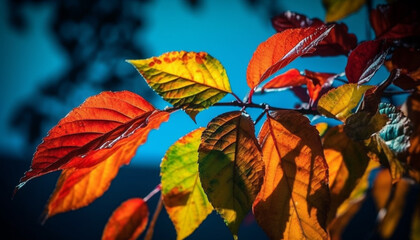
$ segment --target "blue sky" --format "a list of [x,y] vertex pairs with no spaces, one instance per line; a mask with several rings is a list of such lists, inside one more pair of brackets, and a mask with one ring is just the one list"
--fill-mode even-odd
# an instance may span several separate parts
[[[192,51],[204,51],[216,58],[225,66],[233,91],[242,98],[249,90],[246,83],[246,67],[257,45],[275,33],[267,16],[259,9],[252,8],[242,0],[225,1],[221,0],[203,0],[201,6],[194,10],[188,8],[182,0],[172,1],[156,0],[143,5],[145,26],[133,41],[138,41],[147,46],[146,55],[157,56],[169,51],[181,50]],[[1,36],[0,53],[0,74],[1,78],[0,99],[2,107],[0,114],[0,149],[18,153],[23,141],[21,136],[10,131],[6,124],[12,110],[26,97],[32,93],[48,79],[66,68],[66,60],[58,45],[52,41],[51,33],[49,33],[47,23],[53,12],[53,7],[48,5],[27,6],[24,10],[29,20],[29,32],[13,32],[6,23],[6,9],[2,0],[0,10],[0,32]],[[167,148],[180,137],[200,126],[205,126],[210,119],[227,110],[236,110],[236,108],[218,108],[201,112],[197,117],[197,126],[184,112],[178,112],[172,115],[168,123],[164,123],[158,131],[153,131],[149,136],[148,142],[140,148],[137,155],[133,160],[133,165],[158,165]],[[298,59],[281,72],[293,67],[302,70],[306,69],[314,71],[343,72],[346,62],[345,57],[319,58]],[[294,11],[323,19],[325,13],[320,1],[306,0],[296,0],[294,1],[280,1],[279,6],[286,10]],[[365,39],[366,9],[345,19],[351,32],[356,33],[359,41]],[[292,107],[297,100],[288,91],[263,99],[256,97],[256,101],[268,102],[280,107]],[[169,105],[161,99],[153,103],[157,107],[162,108]],[[383,78],[387,72],[382,69],[376,77]],[[230,95],[221,101],[229,101],[234,100]],[[258,111],[249,111],[256,118]],[[144,81],[139,75],[137,81]],[[82,102],[74,102],[75,107]],[[137,89],[126,89],[135,92]]]

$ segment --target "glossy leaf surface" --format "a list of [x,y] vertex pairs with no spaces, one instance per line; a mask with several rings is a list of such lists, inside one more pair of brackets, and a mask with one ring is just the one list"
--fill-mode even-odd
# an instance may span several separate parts
[[257,86],[263,81],[298,57],[303,55],[312,51],[314,47],[328,35],[332,27],[321,26],[319,27],[313,27],[294,29],[289,29],[274,35],[258,46],[249,63],[247,70],[247,80],[248,86],[252,89]]
[[183,239],[189,236],[206,218],[213,210],[201,185],[198,170],[198,148],[201,141],[201,134],[205,128],[199,128],[181,138],[170,147],[163,158],[161,166],[162,190],[163,202],[167,212],[175,227],[177,234],[177,239]]
[[137,239],[140,234],[145,230],[148,222],[149,212],[147,204],[140,198],[132,198],[124,202],[114,211],[112,215],[109,219],[106,225],[102,236],[102,240],[107,240],[122,239],[133,240]]
[[253,205],[253,211],[257,221],[271,239],[326,239],[327,235],[325,230],[330,198],[328,187],[328,167],[324,157],[321,142],[316,128],[310,125],[308,119],[299,113],[292,111],[278,111],[268,116],[259,134],[259,140],[262,146],[265,169],[264,183]]
[[380,40],[376,40],[372,41],[367,41],[360,44],[350,53],[347,64],[345,70],[347,78],[350,83],[356,83],[360,84],[368,82],[379,69],[384,61],[388,51],[385,42]]
[[272,79],[264,85],[261,89],[261,91],[264,91],[272,89],[280,89],[289,87],[300,86],[306,84],[308,80],[305,76],[301,75],[299,71],[296,69],[290,69],[284,73],[277,76]]
[[366,1],[367,0],[323,0],[322,2],[327,12],[326,15],[326,22],[330,22],[340,20],[344,18],[354,12],[358,11],[363,5]]
[[125,142],[125,144],[119,148],[114,150],[114,152],[104,160],[95,166],[79,169],[75,168],[65,169],[61,174],[54,191],[50,198],[45,210],[46,217],[50,217],[56,214],[80,208],[86,206],[102,195],[109,187],[112,180],[117,174],[120,167],[125,164],[128,164],[136,152],[138,146],[146,142],[148,133],[153,129],[158,128],[162,122],[167,121],[169,117],[169,113],[157,111],[150,115],[147,122],[143,122],[144,126],[138,130],[130,137],[131,141]]
[[398,154],[406,152],[410,146],[410,136],[412,133],[412,128],[410,120],[399,110],[394,106],[388,103],[380,103],[378,108],[379,113],[384,114],[389,117],[389,121],[383,129],[379,133],[380,137],[384,140],[386,144],[394,153]]
[[[309,53],[303,56],[327,56],[348,55],[349,52],[356,47],[357,43],[357,39],[355,35],[348,33],[348,27],[343,23],[335,23],[329,34],[325,39],[320,42],[313,53]],[[298,28],[314,26],[319,26],[324,25],[323,21],[317,18],[308,18],[304,15],[293,12],[287,11],[283,13],[272,18],[272,24],[276,31],[281,32],[287,29],[294,28]]]
[[254,125],[251,119],[239,111],[235,111],[222,114],[210,121],[206,129],[203,133],[201,143],[199,149],[199,170],[201,182],[210,202],[223,219],[236,239],[240,224],[249,211],[256,196],[260,189],[263,180],[264,172],[264,165],[261,154],[261,150],[254,133]]
[[329,182],[331,197],[331,201],[329,219],[330,221],[335,218],[338,207],[348,198],[363,175],[368,165],[370,159],[367,154],[368,150],[361,144],[349,138],[344,131],[343,126],[336,126],[328,131],[324,137],[324,141],[323,145],[324,149],[324,154],[329,167]]
[[346,84],[334,89],[330,90],[329,92],[323,95],[320,99],[318,103],[318,111],[325,116],[335,118],[343,121],[352,114],[352,110],[358,105],[364,94],[367,90],[372,88],[374,86],[363,85],[359,86],[355,84]]
[[139,72],[144,78],[151,88],[159,94],[164,99],[176,107],[182,108],[194,119],[198,112],[210,107],[224,97],[227,93],[231,93],[230,84],[225,70],[221,63],[211,56],[204,52],[189,52],[182,51],[178,52],[169,52],[157,57],[141,60],[128,60]]
[[135,140],[136,132],[144,127],[149,123],[149,118],[155,110],[153,106],[137,94],[126,91],[119,92],[103,92],[98,95],[89,98],[81,105],[73,110],[54,127],[51,129],[38,147],[32,161],[31,167],[21,179],[17,189],[21,187],[29,180],[47,173],[61,169],[80,168],[86,168],[91,167],[105,160],[115,152],[129,142]]

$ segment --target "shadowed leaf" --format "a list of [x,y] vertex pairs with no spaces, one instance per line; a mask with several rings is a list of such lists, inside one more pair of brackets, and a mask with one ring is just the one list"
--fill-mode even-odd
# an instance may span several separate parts
[[182,51],[178,52],[169,52],[157,57],[141,60],[128,60],[139,72],[144,78],[151,88],[159,94],[162,98],[170,103],[175,107],[183,108],[193,120],[199,112],[211,106],[224,97],[227,93],[231,93],[230,84],[225,70],[221,63],[216,59],[204,52],[199,53]]
[[344,130],[348,136],[354,140],[363,140],[367,139],[372,136],[372,134],[379,132],[386,125],[389,119],[388,119],[387,115],[378,113],[374,114],[364,111],[355,113],[347,118],[344,126]]
[[388,49],[384,41],[378,40],[372,41],[367,41],[360,44],[350,53],[347,64],[345,70],[347,78],[350,83],[356,83],[360,84],[368,82],[379,69],[384,62],[386,56],[388,52]]
[[136,133],[150,122],[150,117],[155,111],[154,107],[140,96],[128,91],[123,91],[119,92],[103,92],[98,95],[89,98],[81,105],[73,110],[54,127],[48,133],[42,143],[38,146],[33,158],[30,170],[25,173],[16,189],[22,187],[27,181],[31,179],[59,169],[82,168],[89,168],[105,160],[129,142],[136,141]]
[[385,65],[390,72],[394,69],[399,69],[400,73],[400,76],[392,82],[395,84],[395,85],[405,90],[409,90],[414,89],[420,90],[420,49],[402,47],[398,47],[400,48],[395,49],[392,55],[391,60],[386,61]]
[[420,183],[420,93],[414,93],[410,96],[409,96],[405,104],[406,114],[412,123],[414,128],[413,133],[410,138],[410,146],[408,150],[408,154],[407,161],[408,165],[413,169],[415,175],[417,175],[416,180]]
[[113,153],[108,156],[101,162],[94,166],[85,168],[72,168],[63,170],[57,183],[56,187],[47,204],[45,211],[47,218],[59,213],[77,209],[86,206],[102,195],[109,187],[111,182],[117,174],[120,167],[125,164],[128,164],[136,152],[138,146],[146,142],[148,134],[152,129],[157,129],[163,121],[167,121],[169,117],[169,113],[165,112],[155,111],[148,118],[148,122],[143,122],[143,127],[140,128],[130,137],[131,141],[126,141],[120,148],[115,148]]
[[363,95],[368,89],[373,88],[372,86],[363,85],[359,86],[355,84],[346,84],[334,89],[330,90],[329,92],[323,95],[320,99],[318,103],[318,111],[325,116],[335,118],[343,121],[352,114],[352,110],[358,105]]
[[339,20],[346,17],[352,13],[356,12],[357,11],[365,4],[366,0],[323,0],[322,3],[327,12],[326,15],[326,22],[330,22]]
[[[355,35],[348,33],[348,27],[343,23],[334,23],[334,26],[331,30],[328,36],[320,42],[313,53],[308,53],[303,56],[327,56],[348,55],[349,52],[356,47],[357,43],[357,39]],[[314,26],[318,26],[325,25],[324,22],[317,18],[309,19],[304,15],[288,11],[283,13],[272,18],[272,24],[277,32],[281,32],[287,29],[294,28],[298,28]]]
[[177,234],[177,239],[183,239],[189,236],[213,210],[201,185],[198,172],[198,150],[202,133],[205,128],[199,128],[181,138],[170,147],[163,158],[161,166],[162,190],[163,202],[167,212],[175,227]]
[[328,35],[332,27],[320,26],[318,27],[313,27],[293,29],[289,29],[274,35],[258,46],[249,63],[247,70],[247,80],[248,86],[252,89],[257,86],[263,81],[298,57],[303,55],[312,51],[314,47]]
[[258,195],[253,205],[253,211],[258,223],[271,239],[326,239],[326,222],[330,200],[330,196],[328,188],[328,167],[323,154],[321,142],[316,128],[310,125],[308,119],[299,113],[292,111],[278,111],[268,116],[259,134],[259,140],[263,149],[263,157],[265,165],[265,171],[264,182]]
[[237,111],[222,114],[210,121],[206,129],[203,133],[199,150],[199,171],[201,182],[210,202],[223,219],[236,239],[239,228],[242,221],[249,211],[256,196],[260,189],[263,180],[264,170],[264,164],[262,160],[261,151],[254,132],[254,126],[252,120],[247,116]]
[[140,234],[144,231],[147,225],[149,215],[149,211],[146,203],[140,198],[132,198],[124,202],[114,211],[112,215],[109,219],[106,225],[102,236],[102,240],[108,240],[121,239],[133,240],[137,239]]

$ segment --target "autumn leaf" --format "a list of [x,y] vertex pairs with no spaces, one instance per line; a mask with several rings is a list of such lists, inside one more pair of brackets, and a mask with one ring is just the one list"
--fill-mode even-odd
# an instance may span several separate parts
[[152,105],[137,94],[127,91],[120,92],[103,92],[98,95],[89,98],[81,105],[73,110],[54,127],[51,129],[38,147],[32,161],[31,167],[21,179],[19,184],[16,189],[21,188],[28,180],[56,170],[73,168],[78,169],[92,167],[104,161],[117,151],[132,141],[136,141],[137,132],[143,130],[150,122],[151,115],[168,115],[165,113],[157,113]]
[[264,172],[264,164],[262,160],[261,151],[254,132],[254,125],[251,119],[246,115],[239,111],[235,111],[222,114],[210,121],[206,129],[203,133],[199,150],[199,175],[204,189],[210,202],[223,219],[236,239],[239,228],[242,221],[250,209],[255,198],[260,189],[262,183]]
[[389,121],[383,129],[379,132],[379,136],[384,140],[386,144],[396,155],[406,153],[410,146],[410,136],[412,133],[412,128],[410,120],[399,110],[394,106],[388,103],[380,103],[378,109],[379,113],[388,116]]
[[138,146],[146,142],[148,133],[153,129],[158,128],[162,122],[167,121],[169,114],[168,112],[155,111],[143,122],[143,126],[130,136],[129,141],[124,141],[124,144],[118,148],[113,148],[114,152],[109,155],[101,162],[91,167],[83,168],[71,168],[63,170],[58,181],[55,189],[49,200],[45,210],[46,219],[59,213],[77,209],[86,206],[102,195],[109,187],[111,182],[117,174],[120,167],[125,164],[128,164],[136,152]]
[[370,19],[371,25],[374,30],[377,39],[395,39],[408,37],[413,36],[419,36],[420,34],[419,12],[418,5],[416,5],[416,1],[398,1],[392,4],[382,5],[378,5],[378,7],[370,12]]
[[327,12],[326,15],[326,22],[330,22],[340,20],[357,11],[365,4],[366,0],[323,0],[322,3]]
[[[355,35],[348,33],[348,27],[343,23],[333,23],[334,25],[330,32],[328,36],[321,41],[316,48],[314,52],[303,55],[306,56],[330,56],[345,55],[347,56],[350,51],[356,47],[357,43],[357,39]],[[283,13],[272,18],[272,24],[277,32],[281,32],[287,29],[294,28],[300,28],[314,26],[320,26],[325,25],[323,21],[317,18],[308,18],[304,15],[293,12],[287,11]]]
[[103,232],[102,239],[103,240],[126,239],[133,240],[137,239],[140,234],[144,231],[147,225],[149,214],[148,205],[140,198],[132,198],[124,202],[114,211],[112,215],[109,219],[107,223]]
[[350,53],[347,64],[345,70],[347,78],[350,83],[356,83],[360,84],[368,82],[379,69],[384,62],[386,56],[388,52],[388,48],[385,41],[377,40],[367,41],[360,44]]
[[408,118],[409,118],[413,125],[414,129],[413,133],[410,138],[410,146],[408,150],[408,154],[407,161],[408,165],[413,169],[413,171],[417,172],[417,181],[420,182],[419,172],[420,172],[420,93],[413,93],[406,101],[405,106],[406,114]]
[[310,99],[314,102],[317,100],[321,93],[321,90],[327,88],[331,86],[335,78],[339,77],[338,76],[337,74],[330,73],[326,73],[314,72],[307,70],[305,70],[305,75],[308,79],[307,83],[307,87]]
[[201,223],[212,212],[213,208],[209,202],[201,184],[198,172],[198,149],[204,128],[199,128],[188,134],[177,141],[169,148],[164,157],[161,164],[162,190],[163,202],[169,216],[175,226],[177,234],[177,239],[183,239],[189,236]]
[[328,167],[324,157],[321,142],[316,128],[310,125],[308,119],[295,111],[284,110],[268,115],[259,134],[259,140],[262,147],[265,170],[264,182],[258,195],[253,205],[253,211],[257,221],[271,239],[327,239],[326,222],[330,200],[330,196],[328,188]]
[[361,144],[349,138],[345,132],[342,125],[330,129],[324,137],[323,148],[324,146],[324,155],[329,167],[329,182],[331,197],[331,202],[328,220],[328,222],[332,221],[336,216],[337,210],[340,206],[350,195],[364,174],[369,162],[368,150]]
[[349,137],[354,140],[363,140],[367,139],[372,136],[372,134],[379,132],[383,128],[387,123],[389,119],[386,114],[382,114],[378,113],[372,114],[366,111],[363,111],[355,113],[347,118],[344,126],[344,130]]
[[263,81],[298,57],[303,55],[312,51],[314,47],[328,35],[332,27],[321,26],[319,27],[313,27],[293,29],[288,29],[280,33],[276,33],[264,42],[259,45],[253,55],[249,63],[247,70],[247,82],[249,87],[253,89]]
[[203,110],[208,108],[221,99],[228,93],[232,93],[225,69],[219,61],[208,54],[204,52],[189,52],[181,51],[179,52],[169,52],[157,57],[140,60],[128,60],[139,72],[144,78],[151,88],[159,94],[162,98],[170,103],[175,107],[184,109],[193,120],[198,113]]
[[331,90],[322,96],[319,101],[317,107],[319,112],[324,115],[328,117],[335,118],[343,121],[352,114],[352,110],[357,107],[365,92],[369,89],[373,88],[373,86],[363,85],[359,86],[355,84],[346,84]]
[[395,84],[395,85],[405,90],[417,89],[420,90],[420,50],[418,49],[402,47],[398,47],[400,48],[395,49],[390,60],[386,61],[384,65],[386,66],[389,71],[391,71],[398,68],[400,72],[400,76],[392,82]]
[[289,87],[300,86],[306,84],[308,79],[304,76],[300,74],[300,72],[296,69],[290,69],[284,73],[277,76],[272,79],[265,84],[260,90],[261,91],[269,91],[275,89],[281,89]]

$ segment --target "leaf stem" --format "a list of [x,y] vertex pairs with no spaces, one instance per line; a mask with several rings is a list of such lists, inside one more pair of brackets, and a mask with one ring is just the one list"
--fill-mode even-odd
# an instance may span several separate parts
[[146,202],[157,193],[160,191],[161,191],[161,184],[158,184],[147,196],[142,199]]
[[242,101],[236,94],[232,92],[231,94],[236,100],[237,101],[241,103],[242,103]]
[[162,195],[160,195],[159,201],[156,207],[154,214],[150,223],[144,239],[147,240],[151,240],[153,236],[154,230],[155,225],[158,217],[162,209],[163,203],[162,199]]
[[265,103],[261,104],[239,102],[233,101],[235,102],[222,102],[216,103],[212,106],[234,106],[238,107],[257,108],[263,109],[268,111],[283,110],[291,110],[299,112],[303,114],[308,114],[317,115],[319,114],[317,110],[309,109],[292,109],[282,108],[270,106],[266,104]]

